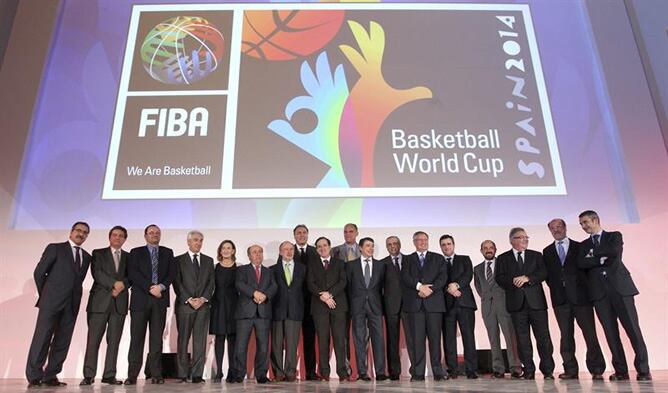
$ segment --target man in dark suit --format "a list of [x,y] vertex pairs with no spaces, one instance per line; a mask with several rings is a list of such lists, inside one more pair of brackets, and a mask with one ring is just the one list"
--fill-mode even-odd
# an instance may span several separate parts
[[532,329],[535,338],[540,359],[539,367],[545,379],[553,379],[554,361],[552,357],[553,347],[548,327],[547,304],[542,284],[547,275],[541,252],[527,249],[529,238],[523,228],[516,227],[511,229],[509,236],[512,249],[498,256],[495,277],[497,282],[506,292],[506,307],[511,316],[517,334],[519,355],[524,367],[524,373],[523,378],[530,380],[535,379],[535,367],[530,333]]
[[289,241],[283,241],[279,247],[280,261],[270,269],[277,284],[277,291],[272,301],[273,310],[272,315],[271,362],[275,381],[285,381],[292,382],[296,381],[297,361],[297,351],[304,312],[304,294],[303,289],[306,276],[306,267],[294,261],[295,246]]
[[114,226],[109,232],[109,247],[93,250],[92,255],[91,269],[94,282],[90,292],[87,308],[88,318],[88,329],[86,351],[83,370],[84,378],[79,385],[91,385],[96,375],[99,347],[106,329],[106,339],[107,345],[102,382],[111,385],[119,385],[123,383],[116,379],[117,356],[125,319],[128,312],[128,292],[129,282],[127,274],[127,266],[129,255],[122,247],[127,238],[127,230],[121,226]]
[[128,276],[131,283],[131,297],[130,301],[131,323],[130,329],[131,337],[128,358],[128,377],[125,382],[126,385],[135,385],[143,362],[143,353],[147,324],[149,328],[149,350],[147,366],[153,384],[164,384],[164,379],[162,375],[162,338],[165,327],[166,311],[170,304],[170,293],[169,289],[176,274],[173,251],[168,248],[159,245],[161,237],[161,230],[156,224],[150,224],[143,230],[147,245],[131,249],[128,265]]
[[481,299],[481,310],[489,341],[492,358],[493,378],[504,379],[506,369],[501,348],[500,331],[502,332],[506,343],[508,361],[512,379],[519,379],[521,375],[521,365],[517,349],[517,340],[511,317],[506,308],[506,298],[505,291],[495,282],[496,262],[496,244],[490,240],[486,240],[481,243],[481,251],[484,261],[474,267],[474,285]]
[[311,260],[308,269],[307,283],[309,290],[312,294],[311,305],[311,312],[313,316],[318,339],[319,361],[319,381],[329,381],[330,371],[329,361],[330,357],[330,335],[332,339],[336,358],[337,373],[340,381],[350,381],[350,376],[346,367],[345,333],[346,315],[349,308],[345,291],[346,287],[346,269],[343,261],[331,257],[331,244],[329,238],[321,237],[316,240],[315,246],[319,256],[318,260]]
[[598,214],[594,211],[589,210],[582,212],[579,216],[579,221],[582,229],[591,236],[582,242],[578,258],[578,267],[587,271],[589,295],[602,326],[612,355],[612,362],[615,372],[609,379],[613,381],[629,379],[628,368],[618,326],[618,320],[627,334],[635,353],[634,365],[637,371],[637,381],[647,381],[652,379],[648,362],[648,354],[646,345],[643,338],[633,297],[639,293],[627,269],[622,260],[623,246],[622,234],[618,232],[607,232],[602,230]]
[[61,371],[69,349],[82,296],[82,284],[91,261],[91,256],[81,246],[88,236],[90,229],[86,222],[76,222],[71,229],[68,241],[61,243],[51,243],[45,249],[34,271],[34,277],[39,297],[36,305],[39,309],[35,329],[29,351],[26,368],[26,377],[29,382],[29,387],[36,387],[42,384],[50,386],[63,386],[67,384],[58,380],[57,375]]
[[[209,300],[212,299],[215,284],[213,259],[201,253],[203,241],[203,233],[193,230],[188,233],[187,238],[188,251],[175,259],[176,275],[174,282],[174,287],[176,295],[175,308],[178,335],[177,344],[177,372],[181,382],[186,382],[190,373],[192,383],[203,383],[203,374],[210,317],[210,309]],[[188,344],[192,335],[192,362],[188,355]]]
[[543,249],[543,258],[547,271],[547,283],[550,289],[551,301],[561,334],[560,343],[560,351],[563,361],[564,373],[559,375],[559,379],[578,379],[579,368],[575,353],[574,324],[576,320],[583,334],[587,346],[586,359],[587,368],[595,380],[603,380],[602,374],[605,370],[605,363],[596,332],[593,307],[588,297],[587,288],[587,280],[585,271],[577,267],[577,259],[580,243],[567,237],[566,223],[563,219],[555,218],[548,223],[548,227],[555,241],[551,243]]
[[400,348],[400,325],[403,324],[405,335],[406,346],[409,352],[409,358],[413,358],[412,354],[413,346],[411,342],[412,335],[407,332],[408,324],[406,318],[406,314],[402,306],[402,294],[401,271],[407,260],[407,256],[401,253],[401,246],[400,239],[396,236],[391,236],[386,239],[386,245],[389,255],[381,261],[385,264],[385,280],[383,293],[385,321],[386,323],[386,342],[388,369],[390,380],[399,380],[401,373]]
[[[303,355],[304,363],[306,374],[305,379],[309,381],[313,381],[317,380],[316,367],[316,354],[315,350],[316,346],[316,337],[314,321],[310,311],[311,295],[305,282],[302,286],[303,294],[303,305],[304,313],[302,321]],[[293,234],[295,241],[295,249],[294,258],[295,262],[301,264],[304,268],[306,277],[310,260],[319,260],[316,248],[308,244],[308,239],[309,231],[306,225],[302,224],[298,224],[293,230]]]
[[408,330],[412,336],[413,350],[413,357],[411,361],[412,372],[411,381],[423,381],[425,373],[425,346],[427,337],[429,342],[430,361],[434,375],[434,380],[439,381],[447,379],[441,365],[441,335],[443,315],[446,310],[444,294],[443,290],[448,279],[448,267],[441,255],[428,251],[428,235],[422,231],[418,231],[412,236],[416,251],[408,257],[407,263],[403,267],[401,273],[403,288],[403,306],[407,314],[407,318],[410,326]]
[[255,331],[256,347],[254,366],[256,381],[261,384],[269,382],[267,376],[269,356],[268,351],[272,314],[272,298],[276,295],[277,285],[274,276],[268,268],[262,266],[263,259],[263,248],[258,245],[252,245],[246,250],[251,264],[238,267],[235,284],[239,294],[239,298],[235,315],[236,321],[236,332],[237,336],[235,348],[236,370],[235,382],[239,383],[243,382],[246,372],[247,351],[249,339],[253,330]]
[[374,243],[373,239],[366,237],[360,240],[359,245],[362,257],[346,264],[347,278],[347,288],[352,325],[358,373],[358,379],[366,381],[372,380],[368,375],[367,352],[369,337],[371,341],[376,381],[386,380],[385,369],[385,351],[382,318],[382,295],[385,265],[380,261],[373,258],[374,248]]
[[458,373],[457,352],[457,324],[460,331],[464,348],[465,371],[468,379],[478,379],[477,371],[478,363],[475,340],[475,312],[477,308],[470,285],[473,277],[473,269],[470,257],[466,255],[456,255],[454,238],[448,234],[440,236],[439,243],[449,271],[445,297],[447,310],[444,316],[443,326],[444,348],[447,371],[450,378],[457,378]]

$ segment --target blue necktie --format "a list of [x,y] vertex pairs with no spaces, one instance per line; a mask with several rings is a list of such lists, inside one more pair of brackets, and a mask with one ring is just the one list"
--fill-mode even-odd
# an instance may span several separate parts
[[151,277],[153,285],[158,283],[158,253],[156,248],[152,247],[150,247],[151,267]]
[[425,258],[424,253],[420,253],[419,256],[420,268],[423,268],[425,260]]
[[600,243],[599,241],[600,235],[598,234],[596,234],[592,236],[594,247],[598,247]]
[[563,245],[563,240],[559,240],[561,241],[558,241],[557,249],[559,258],[561,262],[561,265],[564,266],[565,260],[566,254],[565,256],[565,251]]

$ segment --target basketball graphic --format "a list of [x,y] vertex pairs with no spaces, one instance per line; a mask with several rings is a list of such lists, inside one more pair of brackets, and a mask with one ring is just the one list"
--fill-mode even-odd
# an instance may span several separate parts
[[178,16],[164,21],[155,26],[145,37],[140,49],[140,56],[144,68],[153,79],[163,83],[177,85],[187,85],[199,81],[217,69],[222,61],[224,50],[224,38],[221,32],[204,18],[193,16]]
[[341,27],[345,16],[345,10],[268,10],[264,11],[244,11],[244,18],[242,38],[242,53],[259,59],[273,61],[285,61],[305,57],[321,49],[333,39]]

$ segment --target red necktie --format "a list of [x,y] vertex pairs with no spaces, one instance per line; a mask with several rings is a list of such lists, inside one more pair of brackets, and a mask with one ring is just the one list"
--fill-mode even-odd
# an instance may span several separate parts
[[258,284],[260,283],[261,273],[260,267],[259,265],[255,267],[255,270],[256,280]]

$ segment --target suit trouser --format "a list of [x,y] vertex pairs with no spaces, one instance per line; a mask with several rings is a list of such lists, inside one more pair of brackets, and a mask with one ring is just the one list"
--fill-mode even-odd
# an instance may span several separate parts
[[602,374],[605,370],[605,362],[598,339],[594,319],[594,312],[592,306],[578,306],[567,303],[554,307],[554,311],[559,327],[561,336],[560,341],[560,352],[563,362],[564,372],[573,375],[577,375],[579,371],[579,367],[575,354],[575,336],[574,326],[576,320],[583,334],[587,346],[586,357],[587,368],[591,374]]
[[106,330],[106,343],[107,345],[105,357],[104,370],[102,376],[103,379],[116,378],[118,352],[126,316],[125,314],[121,314],[117,311],[115,301],[112,299],[106,312],[87,312],[88,329],[86,349],[84,361],[83,372],[84,377],[89,378],[95,378],[97,370],[98,355],[101,342]]
[[525,300],[521,311],[511,312],[511,316],[518,340],[518,345],[519,355],[524,367],[524,371],[528,373],[535,373],[536,369],[533,359],[533,349],[529,330],[533,330],[540,359],[539,369],[543,375],[552,375],[555,365],[553,358],[553,347],[549,331],[547,310],[531,310]]
[[[388,371],[391,376],[397,376],[401,375],[400,344],[400,326],[403,325],[404,329],[404,334],[406,345],[409,355],[409,359],[413,359],[412,353],[414,346],[412,343],[412,335],[409,333],[407,319],[407,315],[404,311],[399,314],[391,314],[385,316],[387,334],[386,335],[387,360],[388,364]],[[412,364],[410,368],[412,371]]]
[[[26,368],[26,376],[29,381],[36,380],[47,380],[55,378],[61,371],[69,349],[75,325],[78,310],[73,310],[69,303],[66,307],[60,310],[52,310],[43,308],[39,308],[35,329],[29,350]],[[45,370],[44,368],[45,362],[47,365]]]
[[329,313],[313,315],[318,340],[319,362],[318,361],[319,375],[329,378],[330,372],[329,360],[330,356],[330,334],[332,339],[336,360],[337,375],[341,378],[349,375],[346,365],[345,334],[346,316],[346,312]]
[[495,308],[494,303],[487,314],[483,310],[483,319],[489,339],[492,357],[492,367],[495,372],[505,373],[506,369],[501,348],[500,335],[500,331],[502,332],[506,343],[508,361],[511,372],[521,373],[521,363],[519,359],[518,351],[517,338],[510,314],[505,309],[505,304],[499,305],[504,309]]
[[254,372],[256,380],[267,376],[269,358],[268,354],[269,346],[269,338],[271,326],[271,320],[257,317],[248,319],[239,319],[236,323],[236,336],[235,357],[236,357],[235,368],[236,378],[244,378],[246,375],[247,367],[246,367],[248,344],[252,330],[255,329],[256,349],[254,364]]
[[412,376],[422,377],[425,375],[426,359],[425,342],[428,341],[432,371],[435,377],[444,375],[441,364],[441,336],[443,312],[433,312],[420,311],[415,313],[408,313],[409,330],[412,335],[412,342],[414,346],[413,353],[413,359],[411,359],[412,371]]
[[443,330],[444,338],[443,343],[446,363],[448,373],[458,373],[457,348],[457,326],[458,324],[464,349],[465,369],[467,374],[477,373],[478,363],[475,340],[475,310],[471,308],[466,308],[455,306],[446,311],[444,315],[444,323]]
[[382,315],[373,313],[367,301],[364,312],[355,315],[351,315],[352,321],[352,329],[355,351],[358,375],[368,375],[367,352],[369,337],[371,341],[374,364],[375,375],[385,374],[385,348],[382,319]]
[[313,318],[310,314],[310,309],[311,293],[306,290],[305,294],[304,305],[305,314],[302,323],[303,350],[303,354],[306,376],[314,379],[316,375],[316,335],[315,326]]
[[165,327],[166,317],[166,307],[162,305],[158,299],[151,296],[147,301],[145,308],[140,311],[131,311],[131,321],[130,330],[131,334],[130,347],[128,357],[128,379],[136,379],[140,371],[143,360],[143,352],[146,335],[147,325],[149,332],[149,342],[148,361],[146,367],[145,373],[154,378],[162,378],[162,338]]
[[287,376],[291,377],[296,375],[297,363],[297,347],[298,347],[302,321],[286,320],[280,321],[272,321],[271,348],[271,363],[274,376],[286,377]]
[[637,372],[642,373],[649,373],[648,354],[646,345],[643,338],[635,305],[633,296],[621,296],[612,286],[606,282],[605,284],[607,293],[605,297],[594,302],[594,306],[599,320],[603,328],[612,356],[612,364],[615,372],[624,374],[628,373],[628,368],[618,326],[618,320],[622,325],[630,341],[635,353],[634,364]]
[[236,375],[234,369],[236,360],[235,355],[236,336],[235,332],[230,334],[215,334],[215,345],[214,347],[216,363],[216,377],[221,378],[223,374],[222,371],[223,358],[225,350],[225,341],[227,341],[228,355],[228,377],[235,377]]
[[[206,343],[208,335],[210,308],[205,305],[194,312],[186,313],[177,313],[176,316],[178,336],[177,341],[177,372],[179,378],[187,378],[189,374],[194,378],[201,378],[203,374],[206,352]],[[188,356],[188,344],[192,334],[192,362]]]

